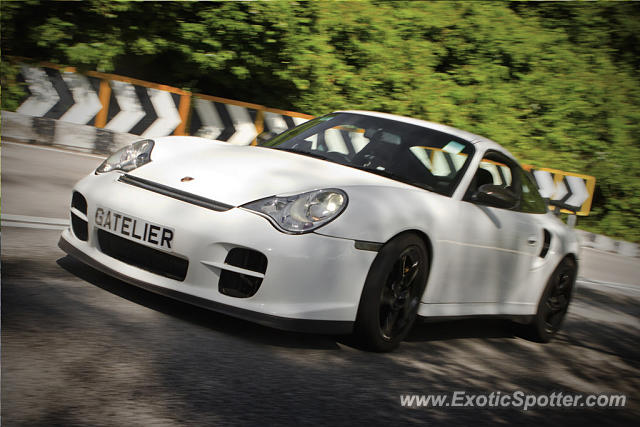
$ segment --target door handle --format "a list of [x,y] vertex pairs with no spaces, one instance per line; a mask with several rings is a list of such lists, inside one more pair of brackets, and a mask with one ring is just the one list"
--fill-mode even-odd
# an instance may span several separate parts
[[527,243],[532,246],[534,246],[537,242],[537,237],[535,236],[529,236],[527,240]]

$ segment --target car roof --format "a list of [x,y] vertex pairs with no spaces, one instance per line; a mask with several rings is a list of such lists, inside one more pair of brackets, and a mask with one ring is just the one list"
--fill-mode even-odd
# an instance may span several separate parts
[[488,150],[495,150],[505,153],[515,159],[511,153],[499,144],[492,140],[482,136],[478,135],[453,127],[437,123],[419,119],[402,116],[386,113],[362,110],[340,110],[335,113],[349,113],[365,115],[399,121],[436,130],[447,133],[465,140],[475,145],[477,150],[485,151]]

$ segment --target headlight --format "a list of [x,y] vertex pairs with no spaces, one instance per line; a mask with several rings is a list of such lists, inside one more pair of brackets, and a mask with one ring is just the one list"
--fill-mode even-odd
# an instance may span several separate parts
[[150,155],[154,145],[154,140],[144,139],[146,140],[141,140],[119,150],[111,155],[96,169],[96,173],[102,173],[116,170],[120,170],[127,172],[137,168],[151,161]]
[[312,231],[336,218],[343,211],[347,204],[347,194],[341,190],[335,189],[323,189],[292,196],[278,196],[270,197],[246,204],[241,207],[254,211],[267,217],[278,229],[287,233],[299,234]]

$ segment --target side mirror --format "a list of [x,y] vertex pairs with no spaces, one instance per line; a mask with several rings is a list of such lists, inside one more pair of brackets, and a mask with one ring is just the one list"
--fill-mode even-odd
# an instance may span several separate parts
[[484,184],[478,188],[478,189],[471,197],[472,202],[499,208],[509,209],[513,208],[517,205],[518,201],[514,193],[510,190],[498,185],[488,184]]

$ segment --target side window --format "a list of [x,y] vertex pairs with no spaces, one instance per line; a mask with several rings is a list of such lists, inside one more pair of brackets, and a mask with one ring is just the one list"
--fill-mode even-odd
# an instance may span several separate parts
[[520,207],[520,211],[530,213],[547,213],[547,206],[544,200],[539,194],[536,183],[529,173],[520,168],[519,171],[521,178],[522,187]]
[[[500,153],[493,151],[488,151],[481,161],[470,185],[465,195],[464,200],[473,202],[473,196],[481,186],[488,184],[499,187],[511,193],[517,200],[521,200],[521,192],[522,192],[520,168],[516,163]],[[520,210],[521,203],[517,202],[514,206],[509,208],[511,210]]]

